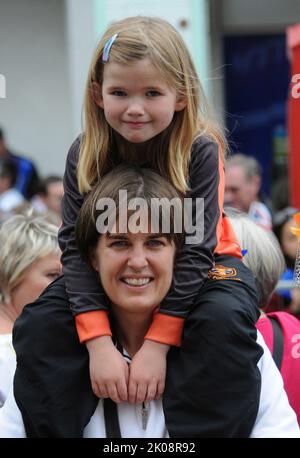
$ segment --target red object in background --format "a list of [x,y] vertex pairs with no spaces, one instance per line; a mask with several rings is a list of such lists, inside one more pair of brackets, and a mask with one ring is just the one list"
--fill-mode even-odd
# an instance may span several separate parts
[[287,39],[291,62],[291,84],[289,98],[288,114],[289,150],[289,171],[290,191],[291,203],[293,207],[300,208],[300,24],[298,24],[287,28]]

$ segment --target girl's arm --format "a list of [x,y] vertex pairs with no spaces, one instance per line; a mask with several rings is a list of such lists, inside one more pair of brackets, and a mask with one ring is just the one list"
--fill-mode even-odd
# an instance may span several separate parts
[[93,391],[99,397],[109,397],[116,402],[127,401],[127,389],[128,367],[123,358],[115,347],[110,337],[112,335],[108,318],[108,300],[102,287],[97,273],[84,262],[81,258],[75,242],[75,224],[77,216],[83,202],[83,197],[79,192],[76,173],[80,146],[80,137],[72,145],[68,154],[64,182],[65,193],[62,204],[62,227],[59,234],[59,243],[63,252],[62,261],[67,291],[72,312],[75,316],[76,327],[80,342],[85,342],[90,356],[90,374]]
[[77,216],[83,202],[83,196],[79,192],[76,173],[80,146],[80,136],[72,144],[67,157],[66,167],[64,177],[64,188],[65,192],[62,203],[62,226],[59,232],[59,242],[62,253],[62,258],[63,270],[65,277],[66,286],[73,315],[75,315],[76,325],[81,342],[102,335],[111,335],[109,323],[107,315],[108,305],[107,298],[95,271],[86,264],[81,258],[75,242],[75,224]]
[[[189,182],[190,190],[186,197],[192,198],[193,211],[189,221],[185,218],[185,223],[189,222],[197,228],[199,243],[185,243],[178,255],[171,288],[161,305],[160,312],[155,315],[152,326],[145,338],[173,345],[180,345],[181,335],[184,321],[207,277],[209,270],[213,267],[214,259],[214,252],[218,247],[218,252],[222,253],[225,246],[231,249],[230,254],[241,258],[240,248],[236,241],[231,240],[230,226],[226,235],[226,244],[222,244],[224,237],[224,228],[222,224],[224,192],[224,168],[218,146],[213,140],[201,136],[195,140],[192,150],[189,171]],[[201,205],[200,200],[196,203],[196,198],[203,199],[203,212],[201,213]],[[185,234],[189,236],[194,234]]]

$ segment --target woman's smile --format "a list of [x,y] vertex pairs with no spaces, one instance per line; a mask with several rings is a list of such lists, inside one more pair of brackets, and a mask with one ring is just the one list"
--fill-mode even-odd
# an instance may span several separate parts
[[124,283],[129,286],[132,286],[136,288],[140,288],[149,285],[149,283],[153,281],[155,279],[152,277],[146,276],[148,277],[122,277],[121,280]]

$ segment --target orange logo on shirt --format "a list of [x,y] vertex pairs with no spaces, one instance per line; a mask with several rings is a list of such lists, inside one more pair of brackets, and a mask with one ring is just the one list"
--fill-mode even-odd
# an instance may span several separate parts
[[215,267],[211,269],[208,273],[208,278],[212,280],[217,280],[232,279],[240,281],[240,279],[238,278],[233,278],[237,276],[237,272],[235,268],[221,265],[215,265]]

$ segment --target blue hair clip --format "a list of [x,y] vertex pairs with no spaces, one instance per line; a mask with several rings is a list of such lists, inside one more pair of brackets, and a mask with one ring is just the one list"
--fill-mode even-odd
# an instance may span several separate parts
[[102,62],[107,63],[109,59],[109,54],[112,46],[118,35],[117,33],[107,40],[107,41],[104,47],[102,57]]
[[243,257],[247,254],[248,250],[246,249],[242,249],[241,253],[242,251],[242,255]]

